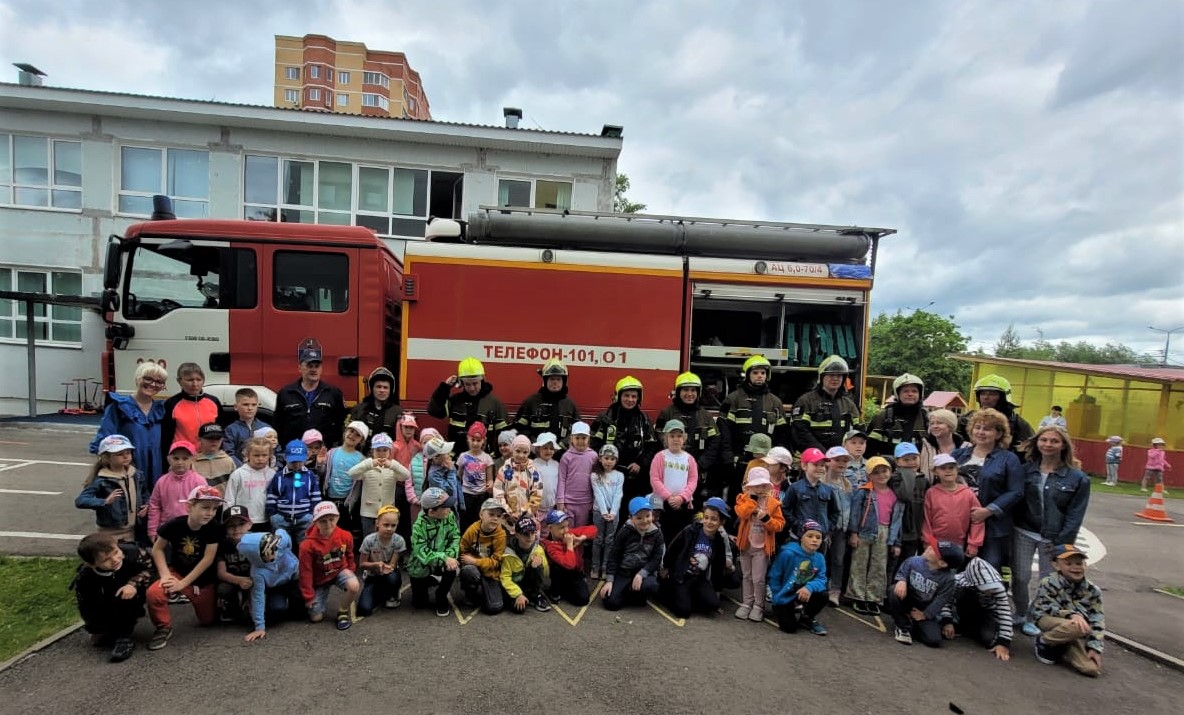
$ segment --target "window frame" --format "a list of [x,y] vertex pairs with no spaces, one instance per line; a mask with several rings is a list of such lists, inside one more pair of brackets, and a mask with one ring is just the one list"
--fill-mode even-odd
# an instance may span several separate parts
[[[542,177],[527,177],[511,175],[497,175],[497,194],[496,205],[502,206],[500,198],[502,181],[509,181],[530,184],[530,195],[528,208],[544,209],[548,207],[538,206],[538,182],[544,182],[552,184],[567,184],[570,188],[570,192],[574,194],[574,180],[557,177],[548,178]],[[570,204],[565,210],[572,210]],[[569,204],[573,199],[569,195]],[[566,207],[557,207],[561,211]]]
[[320,79],[321,77],[320,65],[316,64],[309,64],[309,79]]
[[[138,144],[118,144],[118,163],[116,170],[116,194],[114,208],[115,215],[134,217],[150,217],[152,212],[144,213],[123,210],[120,204],[121,197],[146,198],[150,199],[157,194],[167,195],[173,202],[176,210],[176,202],[185,202],[191,204],[202,204],[205,208],[203,218],[208,218],[210,214],[210,202],[209,151],[205,149],[176,146],[154,146]],[[205,198],[176,194],[168,194],[169,176],[169,151],[182,151],[204,153],[206,157],[206,194]],[[122,184],[125,148],[152,151],[160,153],[161,164],[159,190],[152,192],[125,190]]]
[[[83,173],[82,141],[75,139],[58,138],[53,136],[7,131],[0,133],[0,141],[6,142],[7,166],[4,175],[0,175],[0,206],[4,206],[28,210],[78,213],[82,212]],[[18,137],[44,141],[46,154],[46,184],[37,184],[16,181],[16,141]],[[59,146],[64,144],[76,145],[78,153],[78,185],[57,184],[57,154]],[[46,205],[17,202],[17,196],[20,189],[31,191],[44,191],[46,195]],[[77,206],[55,205],[55,196],[60,193],[67,193],[77,196]]]
[[[34,336],[35,345],[83,350],[83,334],[84,315],[82,307],[43,305],[34,305],[35,332],[38,325],[45,325],[46,339]],[[84,289],[83,283],[85,276],[81,270],[76,268],[51,266],[34,266],[3,264],[0,268],[0,272],[8,272],[10,289],[17,290],[19,273],[39,274],[45,277],[46,292],[52,294],[57,292],[54,285],[56,274],[70,274],[78,277],[79,287],[78,294],[82,294]],[[26,324],[27,316],[21,312],[26,303],[15,300],[0,300],[0,325],[12,324],[11,337],[0,329],[0,344],[27,345],[27,336],[18,337],[18,330]],[[53,324],[78,326],[79,341],[57,340],[53,339]],[[54,318],[55,310],[70,310],[77,311],[78,319]],[[2,311],[5,303],[10,306],[7,312]],[[43,309],[44,315],[38,315]]]
[[350,84],[351,78],[351,72],[349,71],[338,70],[337,75],[337,84],[342,84],[346,85]]
[[284,89],[284,101],[293,104],[300,104],[300,93],[299,89],[289,88]]
[[321,89],[317,87],[313,87],[308,89],[308,102],[321,102]]
[[[461,173],[454,169],[385,165],[353,161],[268,154],[244,154],[240,197],[241,217],[253,220],[282,221],[285,212],[299,212],[312,214],[313,222],[320,225],[348,225],[369,227],[382,237],[415,240],[423,240],[423,234],[396,232],[396,227],[409,225],[400,221],[421,224],[425,233],[431,205],[432,171],[438,171],[452,174]],[[345,209],[320,209],[321,163],[351,165],[350,208],[347,215]],[[246,172],[251,157],[275,161],[274,193],[275,203],[250,202],[246,200],[247,177]],[[422,202],[422,212],[409,214],[394,212],[400,200],[396,195],[395,171],[424,172]],[[311,182],[311,195],[299,197],[309,203],[303,204],[288,204],[283,190],[286,162],[310,163],[314,166]],[[360,209],[361,174],[364,169],[386,172],[386,212]],[[349,215],[349,224],[321,220],[321,214],[338,216]],[[372,225],[377,217],[386,221],[386,231],[378,230]],[[371,219],[370,223],[359,223],[359,216]],[[418,203],[413,192],[411,199],[413,209]],[[419,177],[414,177],[412,185],[417,185]]]
[[349,107],[349,94],[344,92],[337,92],[336,95],[336,102],[335,106],[340,107]]
[[285,79],[289,80],[300,81],[301,68],[298,66],[285,66]]
[[[313,252],[281,249],[273,252],[271,259],[272,288],[270,302],[270,308],[276,312],[285,313],[308,313],[334,315],[340,315],[350,312],[351,297],[350,254],[342,251],[321,251]],[[279,264],[281,260],[288,257],[312,258],[323,266],[329,266],[329,262],[339,259],[344,261],[344,285],[343,289],[344,303],[338,310],[318,310],[282,307],[276,303],[276,289],[281,283],[282,277]]]
[[[363,76],[362,85],[370,84],[389,89],[390,81],[389,76],[382,72],[374,71],[363,71]],[[367,75],[371,75],[379,81],[367,81]]]

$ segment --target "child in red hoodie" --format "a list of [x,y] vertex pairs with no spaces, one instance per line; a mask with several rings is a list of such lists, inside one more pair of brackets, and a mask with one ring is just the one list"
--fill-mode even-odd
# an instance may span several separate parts
[[976,556],[984,541],[985,526],[983,522],[973,523],[970,517],[972,510],[982,506],[974,493],[966,484],[958,482],[958,466],[954,457],[941,453],[933,459],[933,468],[938,481],[926,491],[924,499],[924,519],[922,532],[925,543],[936,541],[948,541],[965,547],[965,552],[968,559]]
[[331,587],[335,585],[346,592],[346,601],[337,609],[336,626],[338,630],[347,630],[352,624],[350,609],[360,595],[360,581],[355,575],[355,563],[353,539],[350,533],[337,527],[340,512],[332,501],[321,501],[313,510],[313,522],[299,548],[299,585],[312,623],[320,622],[324,616]]
[[571,526],[573,518],[564,511],[555,509],[547,513],[544,518],[544,532],[542,543],[550,569],[550,592],[547,597],[553,602],[557,603],[564,599],[575,607],[586,606],[590,600],[590,592],[584,573],[583,547],[585,543],[591,543],[597,536],[596,526]]

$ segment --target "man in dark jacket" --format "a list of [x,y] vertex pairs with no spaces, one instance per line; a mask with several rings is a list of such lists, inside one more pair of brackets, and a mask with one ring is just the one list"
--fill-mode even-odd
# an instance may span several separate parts
[[395,381],[393,373],[386,368],[380,366],[373,371],[367,379],[368,394],[350,411],[348,422],[361,421],[370,429],[370,436],[367,440],[367,448],[370,440],[375,434],[384,433],[393,438],[397,437],[395,426],[403,411],[393,397]]
[[920,449],[928,432],[929,421],[928,412],[923,408],[924,384],[921,378],[905,372],[892,382],[896,400],[887,405],[874,416],[868,426],[869,443],[865,456],[883,456],[892,455],[899,444],[908,443]]
[[342,390],[321,381],[323,353],[320,343],[312,338],[302,341],[298,349],[300,379],[281,388],[277,395],[273,422],[281,445],[301,439],[305,431],[312,429],[320,431],[324,438],[326,447],[338,446],[342,441],[344,417],[346,413]]
[[543,383],[540,389],[526,398],[521,405],[513,422],[518,434],[525,434],[532,442],[542,433],[549,432],[557,436],[561,446],[566,446],[572,424],[580,419],[579,408],[568,396],[568,371],[565,365],[558,359],[547,360],[539,371]]
[[660,434],[667,421],[674,419],[681,421],[686,428],[686,441],[684,448],[697,461],[700,478],[697,498],[704,499],[710,496],[721,496],[728,477],[720,468],[730,472],[732,465],[732,456],[729,440],[721,438],[720,422],[700,405],[702,382],[694,372],[684,372],[677,377],[671,404],[660,412],[655,422],[655,428]]
[[[475,358],[470,357],[459,361],[457,374],[449,377],[435,389],[428,403],[427,411],[430,416],[448,421],[448,441],[454,443],[454,457],[467,450],[467,431],[469,426],[480,420],[487,428],[486,451],[497,448],[499,434],[509,427],[507,411],[503,403],[492,394],[493,386],[486,381],[483,364]],[[453,387],[461,387],[460,392],[452,393]]]
[[[972,388],[980,409],[992,408],[1000,412],[1007,418],[1011,434],[1010,450],[1018,454],[1021,445],[1032,437],[1034,432],[1030,424],[1019,415],[1014,404],[1010,402],[1011,386],[1007,378],[994,374],[988,374],[979,379]],[[977,410],[963,414],[959,426],[959,432],[963,438],[969,439],[969,422]]]
[[812,446],[826,452],[830,447],[841,446],[844,434],[853,426],[859,415],[859,409],[844,387],[844,382],[850,372],[847,362],[839,356],[833,355],[824,359],[818,367],[819,381],[816,387],[803,395],[795,402],[792,415],[791,430],[794,449],[801,452]]

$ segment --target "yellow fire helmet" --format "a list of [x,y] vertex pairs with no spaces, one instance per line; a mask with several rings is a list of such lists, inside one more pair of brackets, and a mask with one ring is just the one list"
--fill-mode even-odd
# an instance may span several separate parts
[[553,358],[546,361],[538,371],[544,380],[549,377],[555,376],[564,377],[568,377],[568,370],[561,360]]
[[676,391],[684,387],[692,387],[702,390],[702,382],[698,375],[690,371],[679,374],[676,378],[674,387]]
[[1011,386],[1009,381],[1004,377],[994,374],[988,374],[979,379],[973,387],[973,392],[977,393],[982,390],[992,390],[997,391],[1005,395],[1010,395],[1011,391]]
[[623,390],[636,389],[640,394],[643,389],[642,383],[635,377],[628,375],[618,380],[615,386],[615,393],[618,397]]
[[483,364],[478,359],[471,357],[463,358],[458,364],[457,371],[458,378],[480,378],[484,379],[485,373]]
[[845,375],[850,373],[850,369],[848,363],[841,357],[837,355],[831,355],[824,359],[818,366],[818,373],[821,378],[823,375],[832,374]]
[[768,359],[763,356],[758,354],[750,357],[743,363],[742,370],[742,374],[746,376],[753,367],[762,367],[769,371],[772,366]]

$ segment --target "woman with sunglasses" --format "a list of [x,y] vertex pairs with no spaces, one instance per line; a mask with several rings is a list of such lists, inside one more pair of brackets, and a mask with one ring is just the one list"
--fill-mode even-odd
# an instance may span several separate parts
[[[160,453],[161,427],[165,412],[163,402],[154,398],[165,386],[168,375],[165,369],[153,361],[145,361],[138,366],[134,375],[135,393],[128,395],[112,392],[107,392],[107,403],[98,429],[89,446],[91,454],[97,454],[100,442],[106,437],[113,434],[125,435],[134,445],[133,462],[136,469],[137,487],[146,504],[152,488],[159,476],[163,457]],[[147,545],[146,512],[137,519],[136,541]]]

